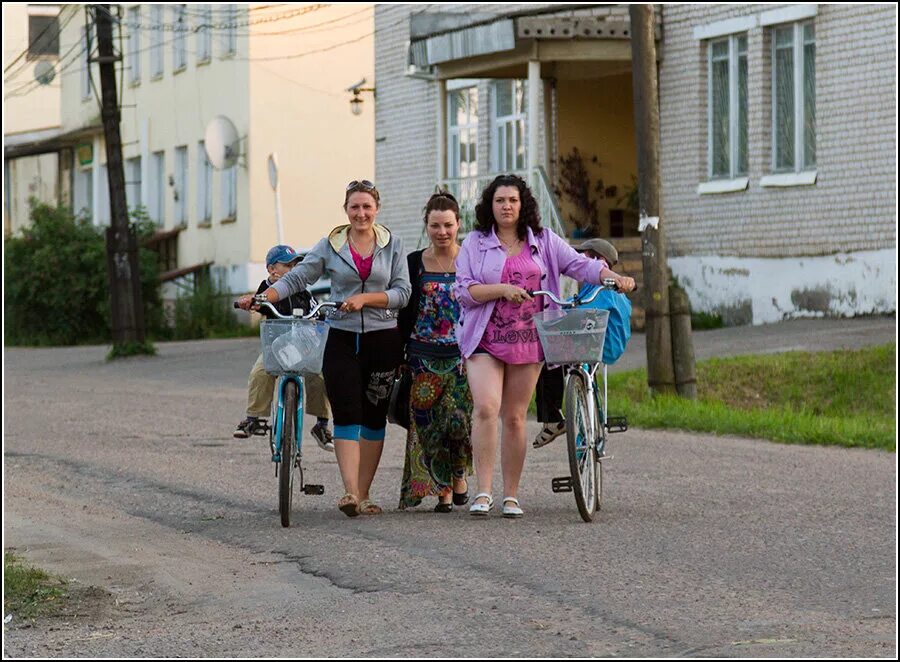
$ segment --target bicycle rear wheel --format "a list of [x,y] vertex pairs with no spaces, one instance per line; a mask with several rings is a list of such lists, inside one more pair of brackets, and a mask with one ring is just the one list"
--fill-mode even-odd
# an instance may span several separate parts
[[567,444],[572,486],[579,513],[584,521],[591,522],[597,505],[597,461],[594,446],[594,423],[589,409],[587,388],[584,375],[579,372],[573,372],[568,376],[565,393],[567,430]]
[[281,430],[281,456],[279,468],[279,510],[282,527],[289,527],[291,514],[293,483],[293,470],[296,432],[297,428],[297,415],[298,393],[297,386],[294,381],[290,380],[284,385],[283,402],[283,414],[284,418]]

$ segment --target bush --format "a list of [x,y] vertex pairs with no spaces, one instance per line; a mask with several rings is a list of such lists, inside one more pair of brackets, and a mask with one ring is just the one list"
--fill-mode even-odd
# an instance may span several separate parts
[[232,337],[251,333],[255,335],[257,331],[242,325],[233,312],[232,302],[234,297],[219,283],[207,276],[197,275],[193,290],[175,300],[173,327],[169,333],[173,340],[184,340],[223,337]]
[[[95,227],[85,217],[77,217],[66,207],[53,207],[31,200],[31,226],[22,230],[21,234],[6,238],[4,250],[5,310],[5,342],[9,345],[68,345],[110,342],[111,338],[110,308],[106,254],[105,229]],[[141,248],[139,258],[146,324],[149,332],[157,329],[162,320],[161,303],[157,279],[157,254]],[[139,212],[135,214],[139,240],[154,230]]]

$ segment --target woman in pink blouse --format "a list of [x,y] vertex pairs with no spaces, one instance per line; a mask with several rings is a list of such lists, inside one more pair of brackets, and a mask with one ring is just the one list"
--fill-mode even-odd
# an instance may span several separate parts
[[504,517],[518,518],[523,515],[517,496],[527,448],[525,428],[527,410],[544,358],[532,317],[536,313],[556,305],[528,295],[528,290],[544,289],[559,293],[559,275],[564,274],[581,282],[600,283],[605,278],[614,278],[622,291],[630,291],[634,286],[634,280],[612,272],[604,260],[593,260],[578,253],[556,234],[541,227],[536,201],[524,180],[514,175],[500,175],[484,190],[476,210],[476,226],[464,241],[457,259],[456,295],[461,307],[457,336],[461,354],[465,358],[469,384],[473,396],[472,440],[478,492],[470,509],[471,515],[486,516],[493,505],[492,480],[498,440],[497,427],[498,418],[502,422],[501,461],[504,489],[502,512]]

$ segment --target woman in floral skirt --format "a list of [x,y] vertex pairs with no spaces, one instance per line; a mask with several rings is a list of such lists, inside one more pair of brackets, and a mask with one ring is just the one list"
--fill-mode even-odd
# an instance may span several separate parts
[[459,315],[459,307],[453,291],[456,270],[455,261],[458,253],[459,205],[450,193],[440,192],[430,198],[425,209],[425,224],[430,243],[429,248],[408,255],[412,293],[408,304],[400,313],[399,323],[406,345],[407,364],[412,376],[410,395],[410,419],[399,509],[417,506],[425,497],[436,496],[440,499],[434,512],[451,512],[454,504],[463,505],[469,501],[466,477],[472,471],[471,426],[472,399],[456,339],[455,328]]

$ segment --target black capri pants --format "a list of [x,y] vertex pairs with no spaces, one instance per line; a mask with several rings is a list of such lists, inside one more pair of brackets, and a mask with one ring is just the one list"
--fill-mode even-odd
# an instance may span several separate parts
[[357,333],[334,328],[330,329],[323,359],[323,372],[328,398],[331,404],[334,424],[334,438],[340,439],[380,441],[384,439],[388,406],[394,377],[397,367],[402,363],[403,351],[400,330],[396,328]]

